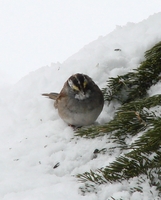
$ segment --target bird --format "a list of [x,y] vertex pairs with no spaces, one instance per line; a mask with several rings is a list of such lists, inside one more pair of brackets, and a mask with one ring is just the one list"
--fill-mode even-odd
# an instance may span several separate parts
[[60,117],[65,122],[69,125],[74,127],[78,127],[87,126],[93,124],[96,120],[100,114],[103,108],[104,104],[104,99],[102,91],[100,89],[92,79],[87,75],[79,73],[77,73],[67,78],[69,79],[65,82],[63,87],[60,93],[46,93],[42,94],[42,95],[54,100],[55,100],[54,105],[55,108],[58,109],[58,113]]

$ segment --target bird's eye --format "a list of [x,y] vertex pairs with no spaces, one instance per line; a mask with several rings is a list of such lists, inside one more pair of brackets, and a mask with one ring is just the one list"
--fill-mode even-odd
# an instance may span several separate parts
[[77,83],[74,83],[74,80],[69,79],[68,82],[69,85],[73,90],[78,91],[79,91],[79,87],[75,84]]
[[75,85],[73,83],[72,88],[73,86],[73,90],[79,91],[79,88]]

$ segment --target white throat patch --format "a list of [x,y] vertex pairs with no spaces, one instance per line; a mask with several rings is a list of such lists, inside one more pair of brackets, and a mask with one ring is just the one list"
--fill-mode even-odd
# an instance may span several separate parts
[[79,100],[83,100],[89,98],[89,93],[84,94],[83,92],[79,92],[79,93],[75,95],[75,98]]

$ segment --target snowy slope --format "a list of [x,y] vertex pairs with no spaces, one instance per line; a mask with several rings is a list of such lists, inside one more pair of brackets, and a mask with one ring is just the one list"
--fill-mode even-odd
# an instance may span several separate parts
[[[67,78],[72,74],[79,72],[87,74],[102,88],[106,85],[106,80],[110,77],[124,74],[133,69],[138,67],[140,62],[144,60],[144,52],[156,43],[161,40],[161,13],[158,13],[137,24],[129,23],[123,27],[116,27],[116,29],[105,37],[101,37],[82,48],[79,52],[67,59],[63,64],[57,63],[50,66],[43,67],[29,74],[8,90],[1,89],[0,104],[0,119],[1,123],[0,130],[0,172],[0,199],[5,200],[51,200],[55,199],[64,200],[112,200],[111,196],[116,199],[133,200],[149,200],[157,198],[157,191],[149,186],[148,183],[143,183],[143,193],[134,192],[132,195],[129,187],[137,185],[137,180],[133,179],[129,182],[105,185],[96,188],[97,193],[87,193],[84,197],[78,188],[83,185],[77,181],[74,175],[99,168],[107,165],[117,157],[120,153],[119,151],[112,152],[112,157],[110,150],[105,155],[101,155],[94,160],[92,156],[95,149],[105,148],[109,149],[114,144],[106,143],[106,138],[99,138],[90,140],[82,138],[76,138],[72,128],[67,126],[59,117],[57,112],[53,107],[53,101],[47,99],[41,96],[41,93],[48,92],[59,92]],[[111,103],[110,106],[105,105],[103,111],[97,121],[103,123],[112,119],[113,114],[117,106]],[[160,93],[161,84],[158,84],[149,90],[149,95]],[[115,49],[121,49],[121,51],[115,51]]]

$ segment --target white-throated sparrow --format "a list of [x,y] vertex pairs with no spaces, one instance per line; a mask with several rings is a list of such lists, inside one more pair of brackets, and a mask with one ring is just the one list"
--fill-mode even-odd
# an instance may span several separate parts
[[60,93],[56,93],[42,94],[43,96],[47,96],[51,99],[55,100],[54,106],[58,109],[58,112],[60,116],[67,124],[79,127],[92,124],[97,118],[101,112],[103,108],[104,102],[103,94],[99,88],[90,77],[84,74],[80,74],[78,73],[76,74],[71,76],[65,83]]

